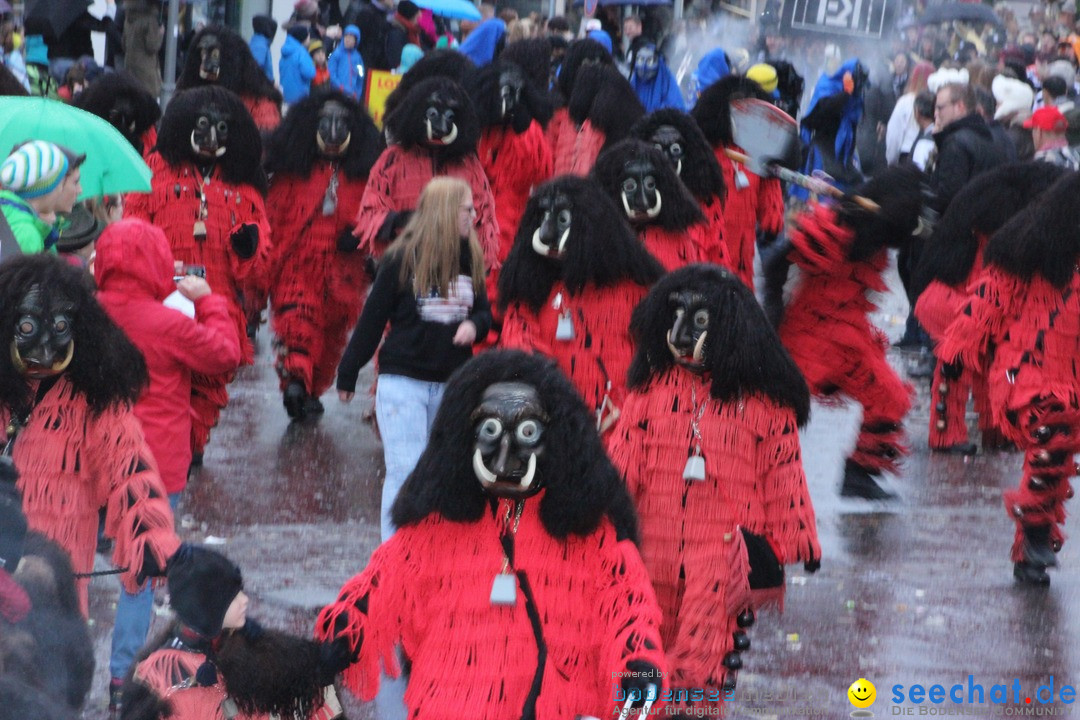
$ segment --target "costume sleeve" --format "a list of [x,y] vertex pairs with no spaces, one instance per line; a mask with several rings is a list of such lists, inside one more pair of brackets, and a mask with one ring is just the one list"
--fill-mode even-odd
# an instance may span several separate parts
[[965,368],[978,369],[986,366],[995,339],[1003,332],[1013,304],[1021,301],[1025,291],[1024,284],[1018,279],[992,266],[987,266],[969,289],[969,296],[959,313],[946,330],[944,339],[938,346],[935,352],[943,363],[961,363]]
[[264,199],[257,191],[250,187],[245,186],[240,189],[240,202],[232,217],[234,221],[230,234],[235,233],[244,225],[254,224],[258,230],[258,240],[254,255],[249,258],[241,258],[230,245],[228,249],[232,273],[238,286],[245,290],[254,291],[257,295],[264,296],[270,281],[270,264],[273,253],[271,228],[268,219]]
[[779,180],[775,178],[768,178],[762,177],[758,186],[757,220],[759,228],[767,233],[778,234],[783,229],[785,208],[782,188]]
[[266,97],[257,98],[251,103],[246,103],[254,121],[258,129],[263,132],[268,132],[273,130],[281,123],[281,113],[280,108],[276,102]]
[[395,648],[400,639],[407,614],[407,603],[402,582],[405,569],[400,532],[375,551],[367,567],[343,586],[336,601],[322,610],[316,620],[315,638],[320,641],[345,640],[357,658],[342,674],[343,685],[366,702],[373,700],[379,688],[380,665],[390,677],[400,675]]
[[377,241],[379,230],[390,213],[412,208],[400,208],[394,201],[392,192],[394,184],[395,167],[402,159],[397,148],[392,146],[385,149],[370,171],[356,220],[354,234],[358,241],[358,248],[376,257],[380,257],[385,249],[385,245]]
[[[160,573],[181,542],[174,531],[174,518],[156,464],[145,441],[137,418],[127,405],[114,404],[97,416],[88,418],[87,437],[95,440],[93,455],[85,460],[90,464],[91,475],[103,486],[101,496],[107,495],[105,534],[115,540],[112,561],[116,567],[128,569],[120,576],[126,590],[136,593],[142,584],[135,578],[154,565]],[[153,563],[146,563],[149,556]]]
[[803,466],[797,422],[793,411],[770,402],[747,404],[747,412],[761,412],[759,426],[762,431],[758,442],[757,457],[757,473],[765,514],[766,537],[782,565],[820,559],[821,551],[817,536],[815,516]]
[[178,361],[193,372],[209,375],[215,375],[237,370],[242,360],[240,342],[235,323],[230,314],[224,296],[211,294],[195,300],[195,321],[182,317],[170,331],[173,350]]
[[473,155],[466,158],[468,164],[469,182],[473,192],[473,202],[477,213],[476,230],[478,241],[484,253],[484,263],[487,270],[496,269],[501,265],[498,258],[499,246],[499,227],[495,210],[495,205],[490,186],[481,162],[477,156]]
[[644,487],[642,482],[644,450],[648,433],[648,418],[642,417],[644,410],[639,409],[641,394],[630,392],[625,398],[620,416],[613,430],[606,437],[608,453],[612,462],[623,477],[628,492],[636,504]]
[[588,175],[592,169],[598,156],[606,143],[606,136],[603,131],[593,126],[590,120],[586,119],[577,133],[574,142],[573,156],[569,173],[583,177]]
[[[628,662],[637,661],[649,663],[666,675],[666,662],[659,631],[662,615],[648,575],[636,546],[628,539],[616,543],[606,553],[598,588],[597,609],[605,641],[601,666],[605,678],[619,677],[618,673],[627,671]],[[606,541],[614,540],[614,529],[608,528]]]

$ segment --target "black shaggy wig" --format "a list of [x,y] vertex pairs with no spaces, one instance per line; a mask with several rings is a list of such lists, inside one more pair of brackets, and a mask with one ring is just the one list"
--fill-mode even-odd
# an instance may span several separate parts
[[984,261],[1026,281],[1039,274],[1060,290],[1068,285],[1076,271],[1077,262],[1080,257],[1080,203],[1076,202],[1080,194],[1080,173],[1068,172],[1025,209],[1011,218],[989,239],[984,256]]
[[667,230],[683,230],[704,220],[700,206],[680,180],[665,154],[654,146],[635,139],[627,139],[602,152],[594,165],[591,175],[617,206],[621,209],[621,177],[625,163],[646,158],[656,170],[654,177],[662,199],[661,212],[650,224],[657,224]]
[[75,578],[68,553],[55,542],[32,530],[26,534],[23,550],[23,560],[11,576],[26,592],[31,602],[31,611],[22,621],[10,626],[0,621],[0,664],[4,672],[32,686],[43,695],[64,703],[67,707],[77,710],[81,709],[91,687],[95,662],[93,644],[86,622],[81,613],[75,586]]
[[771,99],[764,92],[758,83],[742,76],[730,75],[708,86],[701,94],[691,113],[707,140],[713,147],[733,144],[733,135],[730,105],[732,101],[747,98],[757,98],[767,102]]
[[[561,280],[571,295],[577,295],[588,285],[610,287],[627,278],[642,286],[650,286],[663,275],[663,268],[638,241],[623,212],[593,180],[567,175],[555,179],[536,188],[526,207],[511,250],[501,269],[499,279],[499,300],[504,309],[512,302],[524,302],[537,313],[547,300],[555,282]],[[532,248],[532,236],[543,220],[540,199],[561,193],[571,200],[571,230],[564,255],[560,260],[541,256]]]
[[724,402],[736,401],[742,395],[759,393],[795,412],[799,426],[804,426],[809,417],[810,395],[807,384],[752,293],[735,275],[717,265],[693,264],[679,269],[663,277],[633,311],[630,330],[636,345],[636,351],[628,372],[628,387],[634,389],[645,388],[654,379],[676,366],[667,342],[667,336],[676,314],[670,296],[681,291],[690,291],[707,297],[710,317],[704,349],[706,370],[710,373],[710,396]]
[[117,128],[139,152],[143,152],[141,137],[145,132],[157,123],[161,116],[161,110],[155,98],[137,81],[124,72],[103,74],[78,95],[73,102],[75,106],[110,122],[110,113],[120,100],[127,100],[133,107],[135,127],[132,134],[127,128]]
[[605,47],[595,40],[585,38],[570,43],[563,58],[556,84],[557,95],[554,99],[556,106],[564,106],[568,104],[572,96],[579,70],[584,66],[595,64],[614,68],[614,61],[611,54]]
[[547,90],[549,86],[551,73],[551,58],[552,46],[547,38],[529,38],[512,42],[506,45],[499,57],[503,61],[512,62],[520,67],[531,80],[535,88],[543,92],[550,106]]
[[603,132],[605,136],[604,150],[629,136],[631,126],[645,115],[645,110],[632,86],[613,66],[590,65],[579,69],[567,110],[571,118],[579,126],[588,120],[593,127]]
[[224,179],[230,183],[251,185],[265,195],[267,186],[266,176],[261,166],[262,142],[260,134],[250,114],[237,95],[221,87],[210,85],[186,91],[175,96],[170,103],[161,121],[156,148],[167,163],[175,166],[185,162],[196,162],[196,157],[191,146],[191,134],[201,111],[212,104],[230,116],[226,154],[214,161],[221,170]]
[[307,178],[320,155],[316,138],[319,113],[325,104],[332,101],[340,104],[348,110],[350,141],[342,162],[342,168],[350,179],[365,179],[384,148],[383,136],[362,106],[353,99],[334,88],[311,94],[290,108],[283,121],[272,134],[267,142],[265,169],[269,173],[279,173]]
[[[134,405],[149,379],[143,355],[110,318],[95,298],[91,278],[83,271],[50,254],[14,256],[0,264],[0,328],[7,328],[9,345],[19,317],[19,303],[35,284],[48,293],[61,293],[74,304],[73,323],[74,355],[64,375],[78,393],[85,397],[92,412],[98,415],[116,402]],[[0,403],[15,411],[24,411],[32,403],[30,388],[25,378],[16,370],[9,351],[0,352]]]
[[[420,82],[412,88],[392,114],[386,117],[385,123],[395,141],[404,149],[419,147],[435,156],[442,162],[453,162],[475,152],[479,140],[480,130],[475,109],[467,93],[457,82],[445,77],[433,77]],[[426,139],[425,115],[429,96],[436,92],[456,103],[455,118],[458,135],[452,144],[437,148],[428,147],[425,143]]]
[[[912,233],[916,230],[923,208],[923,184],[926,178],[916,166],[909,164],[889,168],[861,185],[839,202],[837,211],[839,221],[853,230],[855,237],[848,254],[849,259],[856,261],[867,260],[883,247],[902,248],[911,242]],[[872,200],[880,206],[878,210],[869,210],[854,202],[855,195]]]
[[533,386],[551,422],[545,430],[544,450],[537,459],[537,472],[545,491],[540,503],[540,518],[547,532],[557,538],[591,535],[605,515],[613,522],[619,539],[637,540],[637,517],[621,477],[607,456],[595,426],[595,421],[574,387],[551,359],[515,351],[494,350],[482,353],[459,368],[449,380],[431,431],[429,443],[400,491],[391,511],[394,524],[400,528],[417,523],[434,512],[453,522],[478,522],[493,499],[483,491],[471,465],[476,433],[470,415],[480,403],[484,391],[495,383],[518,382]]
[[251,619],[241,631],[225,634],[215,652],[215,663],[220,671],[229,697],[235,701],[242,714],[250,716],[267,715],[286,718],[309,718],[321,704],[323,696],[319,675],[320,645],[316,642],[260,627]]
[[[283,97],[256,62],[247,44],[239,34],[227,27],[215,25],[206,27],[196,33],[190,42],[183,71],[177,82],[176,89],[177,93],[190,89],[207,86],[215,86],[227,89],[237,94],[270,99],[280,107]],[[200,77],[201,57],[199,44],[205,35],[217,35],[221,46],[220,76],[213,83]]]
[[726,196],[723,172],[708,141],[692,117],[685,112],[672,108],[665,108],[653,112],[638,120],[631,129],[631,136],[650,144],[651,138],[658,128],[665,125],[674,127],[680,134],[684,141],[682,167],[678,177],[692,194],[701,202],[706,202],[714,198],[723,201]]
[[459,84],[463,83],[467,75],[477,68],[470,58],[456,50],[441,49],[429,52],[419,59],[402,77],[398,85],[387,97],[384,107],[384,118],[389,117],[404,100],[414,86],[425,80],[438,77],[448,78]]
[[932,236],[922,250],[914,280],[914,292],[919,295],[935,278],[949,285],[958,285],[966,280],[974,264],[979,246],[977,234],[988,238],[1066,173],[1065,169],[1047,162],[1031,161],[1004,165],[977,176],[961,189],[938,222]]
[[527,74],[519,66],[501,59],[490,63],[470,74],[466,79],[464,85],[471,98],[478,117],[479,124],[482,129],[502,124],[499,77],[510,68],[520,71],[524,79],[520,100],[511,119],[510,123],[515,133],[524,133],[534,119],[542,126],[546,126],[552,115],[552,108],[545,94],[541,93]]
[[36,720],[77,720],[81,715],[77,711],[59,704],[44,694],[40,689],[19,681],[6,674],[0,676],[0,706],[4,710],[6,718],[32,718]]

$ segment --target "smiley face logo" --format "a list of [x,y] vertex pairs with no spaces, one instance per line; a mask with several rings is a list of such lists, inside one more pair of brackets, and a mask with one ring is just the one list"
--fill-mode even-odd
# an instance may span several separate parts
[[848,696],[849,700],[853,706],[860,709],[864,709],[870,707],[874,702],[876,698],[876,689],[874,685],[864,678],[860,678],[851,685],[848,689]]

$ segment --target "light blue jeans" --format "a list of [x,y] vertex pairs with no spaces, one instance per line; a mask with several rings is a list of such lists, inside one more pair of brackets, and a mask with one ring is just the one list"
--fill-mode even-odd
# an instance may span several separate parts
[[[427,444],[431,428],[445,389],[445,383],[426,382],[394,374],[379,374],[377,383],[375,410],[384,450],[384,462],[386,470],[381,501],[381,538],[385,543],[395,531],[390,515],[392,505],[405,480],[414,468]],[[383,674],[375,701],[376,715],[380,720],[404,720],[407,714],[403,699],[407,684],[405,675],[394,680]]]
[[[154,594],[151,583],[147,582],[142,590],[134,594],[128,593],[121,585],[113,632],[110,659],[110,677],[124,679],[138,653],[146,642],[152,617]],[[177,510],[181,493],[173,493],[168,496],[169,502],[174,515]]]
[[375,410],[384,450],[385,475],[381,503],[381,538],[384,542],[392,536],[395,529],[389,516],[392,505],[406,478],[413,470],[427,443],[431,427],[444,393],[445,383],[426,382],[399,375],[379,374],[377,383]]

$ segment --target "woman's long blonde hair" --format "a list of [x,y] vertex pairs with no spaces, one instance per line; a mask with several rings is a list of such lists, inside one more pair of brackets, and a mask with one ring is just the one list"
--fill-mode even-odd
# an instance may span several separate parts
[[[461,238],[458,228],[458,218],[461,206],[472,201],[472,190],[464,180],[450,177],[435,177],[427,184],[420,195],[416,209],[397,241],[389,248],[388,253],[401,253],[399,281],[401,288],[411,281],[415,295],[425,295],[435,288],[441,297],[448,297],[449,289],[460,272]],[[474,292],[478,293],[484,285],[485,279],[484,257],[473,226],[468,237],[471,254],[471,276]]]

